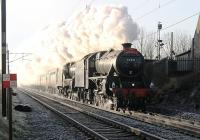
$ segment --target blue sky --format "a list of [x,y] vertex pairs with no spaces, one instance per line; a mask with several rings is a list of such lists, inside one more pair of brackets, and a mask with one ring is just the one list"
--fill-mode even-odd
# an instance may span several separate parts
[[[200,0],[139,0],[78,0],[18,0],[7,0],[7,39],[8,45],[11,50],[16,47],[17,47],[24,41],[30,38],[46,26],[54,22],[63,20],[67,21],[70,17],[76,10],[85,8],[87,4],[91,3],[93,6],[110,5],[123,5],[128,7],[129,14],[131,15],[133,19],[139,26],[143,27],[148,31],[156,31],[158,21],[162,22],[164,28],[183,19],[192,15],[200,11]],[[184,31],[189,34],[193,35],[196,27],[198,16],[194,16],[186,21],[179,24],[162,32],[180,31],[178,30]],[[146,16],[142,18],[138,18],[149,12],[156,8],[158,9]],[[166,6],[165,4],[169,2]]]

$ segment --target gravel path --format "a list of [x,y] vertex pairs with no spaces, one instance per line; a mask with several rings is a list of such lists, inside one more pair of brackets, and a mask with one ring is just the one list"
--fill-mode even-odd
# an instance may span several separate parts
[[23,104],[27,104],[32,107],[32,112],[23,112],[15,111],[13,108],[13,114],[14,126],[13,131],[14,129],[14,139],[17,140],[83,140],[88,139],[88,137],[77,129],[73,127],[70,123],[65,122],[60,118],[37,102],[26,95],[18,93],[17,96],[13,97],[13,103],[14,105]]

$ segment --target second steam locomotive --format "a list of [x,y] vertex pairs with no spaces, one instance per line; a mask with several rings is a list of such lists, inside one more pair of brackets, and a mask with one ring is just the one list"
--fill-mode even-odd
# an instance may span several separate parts
[[[87,102],[100,106],[106,104],[107,102],[111,102],[111,108],[115,108],[117,110],[121,108],[130,110],[145,109],[146,102],[150,94],[148,84],[145,84],[143,71],[144,65],[144,57],[137,49],[131,48],[132,43],[123,43],[123,50],[116,50],[102,51],[88,54],[83,58],[80,61],[72,62],[65,64],[62,71],[57,70],[53,72],[49,72],[44,79],[40,78],[40,85],[45,87],[46,90],[53,91],[55,92],[56,88],[60,91],[59,92],[72,99],[80,101]],[[51,77],[54,75],[54,78]]]

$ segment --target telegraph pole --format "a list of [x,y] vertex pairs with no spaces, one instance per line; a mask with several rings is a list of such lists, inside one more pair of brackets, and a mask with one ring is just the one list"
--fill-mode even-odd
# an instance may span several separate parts
[[173,52],[174,54],[173,49],[173,32],[171,32],[171,41],[170,54],[170,58],[173,59]]
[[6,88],[3,88],[3,74],[6,74],[6,52],[7,54],[6,49],[6,43],[7,45],[6,40],[6,0],[2,0],[1,5],[1,13],[2,29],[1,31],[2,33],[1,39],[2,43],[2,116],[5,117],[6,115]]
[[158,38],[157,42],[158,46],[157,44],[158,50],[158,59],[159,61],[161,57],[160,52],[162,40],[160,38],[160,32],[162,28],[162,26],[161,22],[158,22]]

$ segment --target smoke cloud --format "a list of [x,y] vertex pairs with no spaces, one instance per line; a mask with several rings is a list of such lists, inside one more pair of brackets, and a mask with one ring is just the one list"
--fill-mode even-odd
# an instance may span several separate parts
[[39,33],[33,38],[23,43],[21,50],[32,53],[31,61],[24,62],[20,64],[17,68],[18,76],[19,81],[25,84],[34,84],[38,79],[39,75],[43,74],[54,68],[61,68],[66,62],[78,60],[82,58],[85,55],[92,52],[103,50],[107,50],[111,48],[116,49],[122,49],[121,44],[125,42],[131,42],[137,38],[139,32],[139,28],[128,13],[127,8],[123,6],[106,6],[97,8],[93,7],[89,7],[83,10],[76,13],[68,22],[64,21],[54,24],[50,25],[46,27]]

